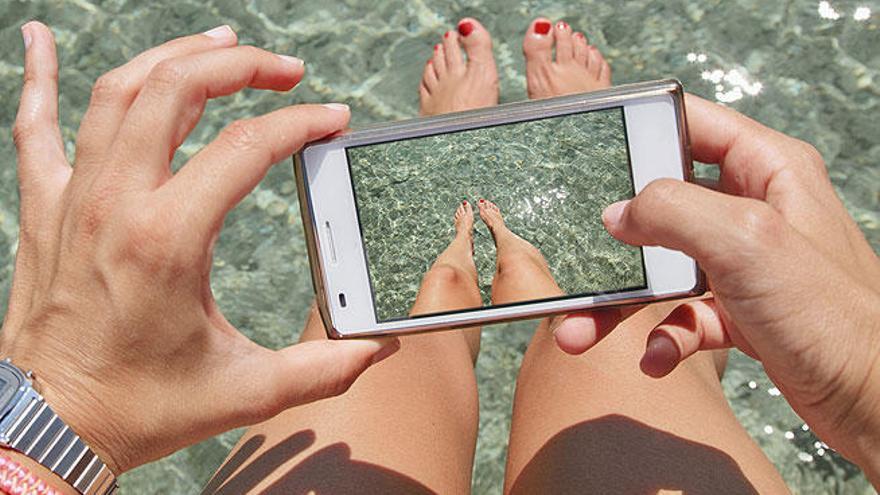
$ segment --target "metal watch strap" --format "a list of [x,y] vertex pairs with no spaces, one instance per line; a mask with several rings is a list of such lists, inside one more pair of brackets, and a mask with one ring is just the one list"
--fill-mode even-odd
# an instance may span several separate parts
[[84,495],[110,495],[117,489],[116,478],[112,472],[88,446],[57,416],[40,395],[34,392],[30,396],[21,413],[8,430],[9,447],[24,454],[55,473]]

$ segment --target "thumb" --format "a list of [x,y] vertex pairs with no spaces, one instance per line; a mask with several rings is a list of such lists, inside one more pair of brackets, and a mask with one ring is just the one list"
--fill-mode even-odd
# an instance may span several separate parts
[[265,384],[258,400],[263,404],[252,405],[254,411],[259,411],[260,420],[268,419],[289,408],[345,393],[362,373],[370,367],[395,353],[401,346],[396,338],[365,340],[318,340],[301,343],[267,354],[255,371],[258,375],[255,382]]

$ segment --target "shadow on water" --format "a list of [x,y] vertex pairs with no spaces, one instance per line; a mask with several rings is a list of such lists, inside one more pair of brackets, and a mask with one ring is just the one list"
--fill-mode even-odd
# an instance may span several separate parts
[[[339,442],[323,448],[306,457],[260,493],[264,495],[291,495],[311,493],[326,494],[340,494],[401,493],[417,495],[434,493],[422,484],[396,471],[366,462],[351,459],[351,450],[347,444]],[[259,435],[250,438],[214,476],[203,490],[201,495],[237,495],[248,493],[279,467],[304,451],[316,441],[315,433],[311,430],[304,430],[294,434],[257,456],[252,458],[265,441],[265,436]],[[240,467],[246,464],[245,468],[233,475]]]
[[756,490],[733,459],[723,451],[667,433],[621,415],[608,415],[572,426],[560,432],[548,441],[528,463],[513,485],[511,493],[516,495],[541,493],[564,494],[626,494],[641,495],[654,494],[661,490],[669,490],[690,495],[713,494],[758,494]]

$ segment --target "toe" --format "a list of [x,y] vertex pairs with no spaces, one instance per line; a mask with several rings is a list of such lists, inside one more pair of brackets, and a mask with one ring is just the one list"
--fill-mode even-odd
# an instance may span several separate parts
[[538,18],[533,21],[526,32],[523,42],[523,52],[525,56],[527,64],[538,63],[549,63],[552,57],[553,35],[551,34],[552,24],[547,18]]
[[573,35],[574,55],[574,60],[580,65],[585,67],[587,63],[587,59],[589,52],[587,41],[585,35],[579,32]]
[[447,66],[445,54],[445,50],[442,43],[440,44],[436,44],[434,47],[433,61],[431,65],[434,67],[435,72],[438,79],[442,79],[446,75],[447,71]]
[[611,74],[611,70],[610,66],[599,51],[598,49],[595,49],[600,65],[599,75],[598,77],[601,83],[605,86],[609,87],[612,85]]
[[460,46],[458,41],[459,35],[454,31],[447,31],[444,35],[442,42],[442,46],[445,56],[446,65],[448,69],[453,72],[460,70],[464,67],[464,62]]
[[554,30],[554,36],[556,44],[556,62],[561,63],[567,63],[573,60],[574,54],[574,45],[572,37],[572,31],[569,25],[564,21],[560,21],[556,23]]
[[433,64],[433,59],[429,59],[425,66],[423,73],[422,84],[430,93],[436,88],[438,82],[435,70]]
[[596,47],[590,45],[589,49],[588,60],[587,65],[588,71],[591,77],[598,79],[602,61],[600,53]]
[[483,25],[475,19],[467,17],[461,20],[458,25],[458,39],[464,48],[467,54],[468,62],[485,63],[494,64],[494,59],[492,51],[492,40],[490,35]]

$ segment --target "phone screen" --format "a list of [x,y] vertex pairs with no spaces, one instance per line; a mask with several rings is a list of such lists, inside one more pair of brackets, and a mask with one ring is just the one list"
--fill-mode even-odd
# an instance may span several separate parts
[[[465,280],[464,286],[477,285],[480,302],[455,308],[455,312],[534,301],[643,289],[647,286],[642,250],[616,241],[604,229],[600,215],[607,205],[635,195],[623,107],[605,109],[401,140],[346,148],[377,322],[421,316],[415,303],[426,275],[434,265],[446,265],[445,271]],[[467,207],[456,213],[466,200],[474,213],[471,228]]]

